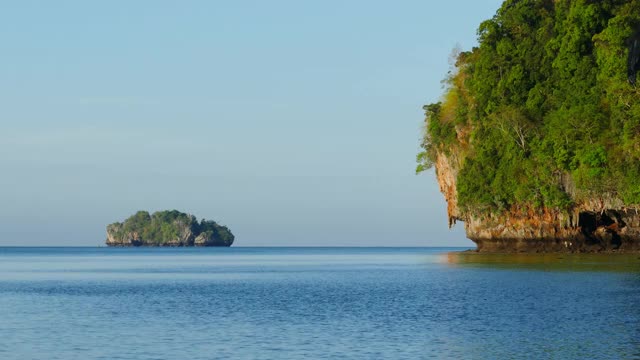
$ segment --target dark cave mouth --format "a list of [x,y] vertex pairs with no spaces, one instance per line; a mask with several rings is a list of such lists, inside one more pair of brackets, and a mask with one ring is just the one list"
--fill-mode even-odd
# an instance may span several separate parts
[[626,226],[619,212],[614,210],[604,210],[606,211],[598,212],[587,211],[579,213],[579,226],[583,234],[586,238],[588,244],[600,244],[607,243],[615,248],[622,246],[622,240],[619,232]]

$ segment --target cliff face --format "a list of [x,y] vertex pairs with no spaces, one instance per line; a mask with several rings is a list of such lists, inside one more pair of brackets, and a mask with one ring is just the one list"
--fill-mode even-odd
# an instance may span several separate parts
[[536,211],[532,210],[513,209],[497,214],[488,214],[482,215],[462,212],[458,205],[456,178],[460,164],[456,155],[439,153],[435,164],[437,181],[448,205],[447,209],[450,228],[458,221],[463,221],[468,238],[475,242],[480,252],[571,252],[640,251],[640,212],[638,208],[626,208],[620,199],[604,196],[588,200],[576,205],[570,212],[563,212],[553,209],[544,208]]
[[115,223],[107,226],[107,233],[106,245],[111,246],[138,246],[142,245],[142,238],[141,240],[140,235],[137,231],[127,232],[123,232],[123,223]]
[[140,211],[123,222],[119,222],[108,225],[106,231],[107,238],[105,243],[109,246],[125,247],[132,246],[157,246],[176,247],[199,246],[231,246],[234,240],[234,236],[229,229],[214,222],[203,220],[199,223],[194,216],[174,211],[157,212],[151,215],[145,211]]

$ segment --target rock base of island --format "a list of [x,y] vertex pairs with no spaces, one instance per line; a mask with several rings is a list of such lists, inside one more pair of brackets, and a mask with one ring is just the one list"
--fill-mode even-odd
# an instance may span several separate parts
[[582,211],[570,216],[553,213],[529,214],[514,214],[510,217],[503,216],[496,218],[474,219],[465,223],[468,238],[477,243],[477,252],[496,253],[536,253],[555,252],[559,253],[636,252],[640,253],[640,214],[635,210],[625,210]]
[[[463,210],[458,206],[457,180],[461,159],[454,154],[440,153],[437,158],[436,167],[436,174],[439,185],[447,203],[447,211],[450,228],[458,221],[464,222],[467,237],[476,243],[478,252],[489,253],[578,253],[616,252],[640,253],[640,208],[626,205],[622,200],[611,194],[602,194],[578,202],[570,209],[562,211],[548,208],[534,209],[513,206],[498,213],[485,213],[478,211]],[[573,189],[572,181],[568,177],[563,181],[565,189]]]

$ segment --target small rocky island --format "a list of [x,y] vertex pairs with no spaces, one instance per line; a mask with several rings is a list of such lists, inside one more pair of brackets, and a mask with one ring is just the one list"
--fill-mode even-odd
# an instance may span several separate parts
[[506,0],[493,17],[481,24],[478,30],[478,47],[454,53],[452,67],[445,81],[445,92],[439,101],[425,106],[426,120],[421,152],[418,156],[418,172],[434,167],[441,190],[448,204],[449,226],[462,220],[468,237],[476,243],[481,252],[640,252],[640,93],[636,76],[640,68],[640,3],[634,1]]
[[230,247],[234,241],[234,236],[228,228],[213,221],[202,219],[199,223],[195,216],[177,211],[172,209],[171,211],[161,211],[150,214],[146,211],[139,211],[121,223],[117,222],[107,226],[107,234],[106,245],[120,247],[139,246],[172,247],[188,247],[192,246],[207,247]]

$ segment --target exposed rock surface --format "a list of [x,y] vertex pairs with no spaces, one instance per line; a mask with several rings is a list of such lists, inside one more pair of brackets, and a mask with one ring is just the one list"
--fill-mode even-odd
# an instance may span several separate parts
[[107,234],[106,245],[125,247],[132,246],[167,246],[171,247],[194,246],[232,246],[235,237],[227,227],[219,225],[213,221],[203,220],[199,222],[194,216],[173,210],[157,212],[151,215],[145,211],[140,211],[123,222],[114,223],[107,226]]
[[[480,215],[464,213],[458,206],[456,183],[457,174],[460,165],[455,155],[439,153],[435,164],[438,183],[448,205],[448,215],[450,228],[458,221],[463,221],[468,238],[477,243],[478,251],[486,252],[640,252],[640,209],[625,207],[622,201],[612,196],[602,196],[575,205],[569,214],[550,209],[543,209],[539,211],[513,209],[498,215]],[[566,179],[566,188],[570,192],[571,180]]]

